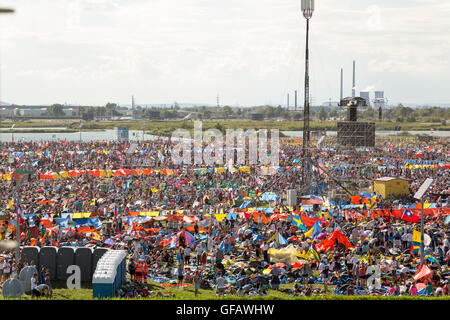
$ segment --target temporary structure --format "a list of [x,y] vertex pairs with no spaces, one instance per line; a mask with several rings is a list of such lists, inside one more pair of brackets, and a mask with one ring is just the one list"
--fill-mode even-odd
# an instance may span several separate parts
[[406,195],[410,193],[409,187],[409,183],[407,180],[400,178],[385,177],[374,180],[373,185],[373,192],[385,198],[386,198],[392,195],[395,196],[402,195]]

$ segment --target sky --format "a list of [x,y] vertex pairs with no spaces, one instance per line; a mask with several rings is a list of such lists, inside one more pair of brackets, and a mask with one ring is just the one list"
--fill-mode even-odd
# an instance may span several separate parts
[[[17,12],[12,15],[0,15],[0,56],[1,100],[9,103],[34,105],[58,103],[81,105],[104,105],[108,102],[130,105],[133,94],[137,104],[186,103],[216,104],[217,94],[221,105],[285,105],[288,92],[292,107],[294,90],[298,90],[298,105],[303,105],[305,42],[306,23],[300,11],[300,0],[0,0],[0,7],[13,7]],[[316,7],[310,23],[310,85],[313,104],[339,100],[340,68],[344,68],[344,96],[351,95],[352,60],[356,60],[356,76],[357,90],[384,91],[389,103],[450,103],[450,1],[446,0],[316,0]]]

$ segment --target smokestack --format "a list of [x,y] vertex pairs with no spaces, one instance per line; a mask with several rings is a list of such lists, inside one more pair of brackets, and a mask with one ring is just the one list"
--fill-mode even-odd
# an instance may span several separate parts
[[341,73],[340,88],[340,102],[343,98],[343,68],[341,68]]
[[297,90],[295,90],[295,111],[297,111]]
[[356,95],[355,88],[355,75],[356,63],[353,59],[353,76],[352,91],[352,97],[353,99]]
[[289,110],[289,92],[287,95],[287,110]]

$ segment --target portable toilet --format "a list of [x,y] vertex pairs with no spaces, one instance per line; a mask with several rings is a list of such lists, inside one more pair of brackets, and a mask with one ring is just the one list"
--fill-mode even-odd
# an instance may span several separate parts
[[19,281],[21,282],[22,286],[24,292],[28,294],[31,292],[31,279],[34,273],[37,273],[38,275],[38,272],[36,268],[32,266],[26,266],[28,267],[24,267],[20,272],[19,277]]
[[95,272],[92,279],[93,289],[93,297],[98,298],[107,298],[114,297],[116,291],[120,288],[123,283],[122,278],[123,280],[122,271],[121,273],[123,263],[126,258],[126,252],[123,250],[110,250],[104,254],[98,262]]
[[75,265],[79,266],[80,267],[81,275],[81,281],[84,282],[91,281],[92,277],[92,260],[93,250],[90,248],[84,247],[80,247],[75,249]]
[[51,280],[56,280],[57,260],[57,254],[58,248],[55,246],[45,246],[40,249],[39,258],[39,267],[40,269],[43,265],[44,266],[49,270]]
[[73,247],[69,247],[65,246],[67,247],[62,247],[58,249],[56,263],[57,261],[57,279],[60,280],[67,280],[68,276],[67,272],[67,268],[71,265],[75,265],[75,248]]
[[36,246],[26,246],[22,248],[21,254],[21,258],[23,261],[33,265],[38,266],[39,264],[39,256],[40,248]]
[[109,251],[109,249],[107,248],[100,248],[102,247],[94,249],[92,257],[92,274],[94,274],[96,269],[97,264],[98,262],[105,253]]

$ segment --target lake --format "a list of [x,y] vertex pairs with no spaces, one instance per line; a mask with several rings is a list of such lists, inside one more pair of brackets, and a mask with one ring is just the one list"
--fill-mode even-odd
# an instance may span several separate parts
[[[49,132],[43,133],[2,133],[0,129],[0,142],[11,142],[13,135],[16,142],[22,139],[25,141],[57,141],[66,139],[70,141],[80,141],[80,132],[64,133],[53,133]],[[81,137],[82,141],[105,140],[115,140],[115,130],[111,129],[110,130],[98,131],[81,131]],[[142,130],[129,130],[129,136],[130,140],[142,140]],[[283,134],[290,137],[296,137],[301,138],[303,134],[302,131],[282,131]],[[450,131],[436,131],[431,135],[438,137],[450,137]],[[394,135],[400,132],[395,131],[377,131],[375,135],[380,136]],[[411,134],[425,134],[429,135],[431,131],[407,131]],[[144,134],[144,140],[153,140],[156,136],[149,134]],[[327,136],[336,136],[336,131],[328,131]],[[64,129],[62,128],[54,128],[49,127],[45,128],[39,128],[42,129]],[[23,129],[39,129],[37,128],[20,128]]]

